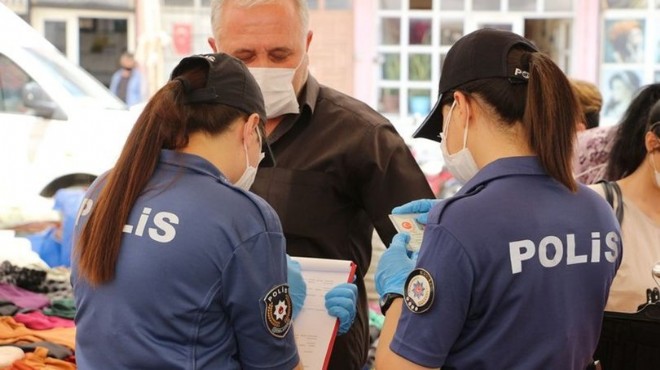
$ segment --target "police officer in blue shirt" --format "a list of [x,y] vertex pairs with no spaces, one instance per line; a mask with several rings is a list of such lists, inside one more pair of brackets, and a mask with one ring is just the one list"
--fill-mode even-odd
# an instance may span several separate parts
[[559,68],[529,41],[511,32],[483,29],[466,35],[453,45],[444,62],[440,82],[440,99],[415,136],[440,141],[445,163],[453,175],[464,184],[454,197],[442,201],[420,200],[401,207],[395,212],[428,212],[422,245],[418,257],[407,250],[408,234],[398,234],[380,260],[376,275],[376,284],[386,318],[376,355],[377,369],[586,369],[591,363],[611,282],[621,261],[620,229],[609,207],[597,194],[573,180],[570,168],[572,148],[579,109],[568,80]]
[[263,154],[261,126],[266,118],[262,95],[256,82],[242,62],[225,54],[196,55],[183,59],[173,71],[171,80],[155,94],[136,123],[114,168],[95,182],[86,195],[78,215],[72,277],[77,308],[76,360],[80,369],[291,369],[301,367],[291,326],[293,311],[291,276],[287,285],[287,262],[281,225],[273,209],[261,198],[248,192]]

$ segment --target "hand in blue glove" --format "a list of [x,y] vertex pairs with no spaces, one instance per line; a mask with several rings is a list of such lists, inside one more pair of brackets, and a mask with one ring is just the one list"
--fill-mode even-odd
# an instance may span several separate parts
[[377,292],[381,296],[387,293],[395,293],[403,295],[405,282],[410,272],[414,269],[418,255],[407,250],[407,245],[410,239],[410,235],[406,233],[399,233],[394,236],[388,249],[381,255],[374,278]]
[[289,287],[289,292],[293,305],[292,317],[294,321],[303,307],[306,296],[306,284],[302,276],[301,271],[300,263],[294,260],[287,254],[287,279]]
[[342,283],[331,289],[325,296],[325,306],[329,315],[338,318],[340,323],[338,331],[339,335],[345,334],[350,328],[355,318],[357,301],[358,297],[357,286],[351,283]]
[[439,199],[419,199],[394,208],[392,210],[392,214],[422,213],[415,219],[421,224],[426,225],[428,218],[428,214],[432,207],[440,201]]

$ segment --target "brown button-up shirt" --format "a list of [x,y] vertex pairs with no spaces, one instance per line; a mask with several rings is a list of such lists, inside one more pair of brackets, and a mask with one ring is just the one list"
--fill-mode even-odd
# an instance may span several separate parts
[[358,310],[355,321],[349,332],[336,338],[329,369],[361,369],[366,362],[369,345],[368,312],[365,288],[363,279],[371,260],[371,238],[374,226],[384,243],[388,245],[396,232],[388,217],[393,207],[416,199],[433,198],[434,194],[408,148],[391,123],[365,104],[333,89],[321,85],[310,75],[299,97],[300,114],[286,116],[267,138],[277,162],[275,167],[260,167],[252,191],[265,199],[274,208],[281,220],[287,243],[287,252],[294,256],[353,260],[358,266],[356,283],[359,290]]

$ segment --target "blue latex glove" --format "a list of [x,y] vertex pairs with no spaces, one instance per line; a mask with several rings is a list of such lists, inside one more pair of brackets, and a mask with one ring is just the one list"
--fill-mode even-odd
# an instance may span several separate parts
[[419,199],[394,208],[392,210],[392,214],[394,214],[423,213],[416,218],[415,220],[421,224],[426,225],[428,218],[428,213],[434,205],[441,201],[438,199]]
[[345,334],[350,328],[355,318],[357,306],[358,293],[356,285],[351,283],[342,283],[331,289],[325,296],[325,306],[329,315],[338,318],[340,323],[338,331],[339,335]]
[[410,235],[406,233],[399,233],[394,236],[388,249],[381,255],[374,278],[377,292],[381,296],[387,293],[395,293],[403,295],[405,282],[410,272],[414,269],[418,255],[407,250],[407,245],[410,239]]
[[306,296],[306,284],[302,276],[301,271],[300,263],[294,260],[287,254],[287,279],[289,287],[289,292],[293,305],[292,317],[294,321],[303,307]]

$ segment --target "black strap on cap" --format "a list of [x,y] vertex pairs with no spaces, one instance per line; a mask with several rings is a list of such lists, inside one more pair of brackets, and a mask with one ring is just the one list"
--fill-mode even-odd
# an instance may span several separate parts
[[206,87],[208,88],[203,88],[192,91],[187,93],[185,101],[186,104],[199,103],[211,103],[216,101],[220,96],[216,91],[214,87]]
[[531,54],[530,52],[523,52],[520,59],[520,67],[516,67],[514,70],[514,74],[508,78],[509,82],[512,84],[525,84],[528,82],[530,73],[529,74],[530,66],[529,62]]

